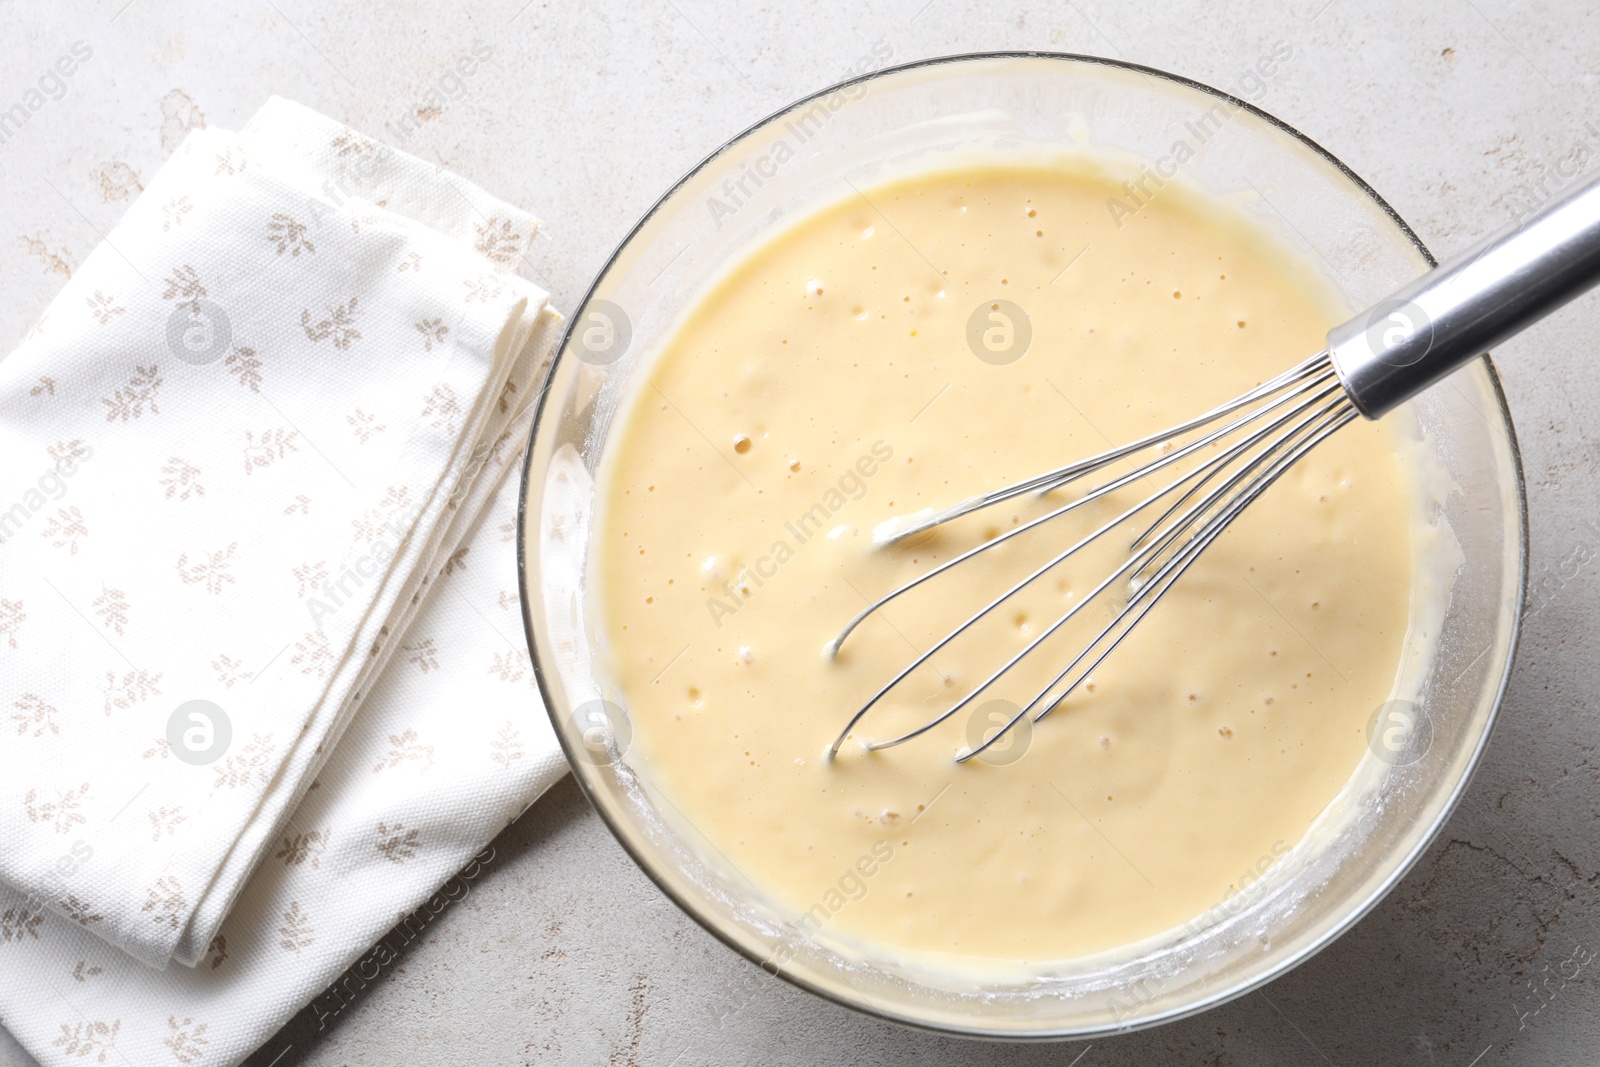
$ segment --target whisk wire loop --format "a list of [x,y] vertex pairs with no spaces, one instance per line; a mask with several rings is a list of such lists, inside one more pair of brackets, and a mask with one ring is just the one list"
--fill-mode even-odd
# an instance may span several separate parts
[[[871,709],[919,668],[1001,604],[1092,543],[1169,496],[1177,497],[1132,540],[1128,558],[1060,617],[952,706],[914,729],[894,737],[865,743],[867,750],[890,748],[926,733],[962,710],[1119,581],[1126,580],[1131,593],[1111,621],[1038,694],[981,744],[963,750],[956,759],[962,763],[987,749],[1030,713],[1036,722],[1062,703],[1123,640],[1232,520],[1307,452],[1358,415],[1325,352],[1179,426],[1059,469],[967,500],[930,517],[884,524],[874,533],[877,543],[888,543],[1028,492],[1047,493],[1141,451],[1160,447],[1162,454],[1060,506],[960,553],[885,594],[862,609],[824,649],[831,656],[864,620],[894,599],[983,552],[1214,447],[1220,449],[1066,548],[984,605],[889,679],[855,712],[826,752],[830,760]],[[1181,438],[1243,411],[1223,425],[1180,444]],[[1059,694],[1055,690],[1077,669],[1077,676]]]

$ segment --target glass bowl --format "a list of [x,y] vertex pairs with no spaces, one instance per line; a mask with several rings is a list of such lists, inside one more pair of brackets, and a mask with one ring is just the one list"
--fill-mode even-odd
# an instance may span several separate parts
[[1025,979],[983,981],[868,959],[821,939],[798,936],[782,912],[715,854],[628,759],[629,722],[591,660],[594,615],[586,582],[592,481],[613,436],[616,404],[675,318],[721,268],[799,213],[897,170],[973,152],[1000,159],[1087,147],[1144,161],[1165,176],[1181,140],[1196,154],[1182,162],[1183,180],[1226,200],[1318,264],[1353,310],[1369,306],[1434,263],[1418,238],[1376,193],[1318,145],[1242,100],[1163,72],[1086,56],[1025,53],[954,56],[878,71],[805,98],[732,139],[683,178],[636,225],[606,264],[571,323],[539,405],[524,469],[519,537],[524,624],[542,697],[582,789],[625,849],[663,891],[714,935],[768,971],[829,1000],[890,1020],[968,1036],[1047,1039],[1078,1038],[1169,1021],[1226,1001],[1274,978],[1325,946],[1378,902],[1427,848],[1457,803],[1487,740],[1511,667],[1526,579],[1526,510],[1519,457],[1503,395],[1486,357],[1419,397],[1410,409],[1432,461],[1455,485],[1438,509],[1461,551],[1418,694],[1423,719],[1404,753],[1347,789],[1345,819],[1323,848],[1296,851],[1250,891],[1136,950],[1041,970]]

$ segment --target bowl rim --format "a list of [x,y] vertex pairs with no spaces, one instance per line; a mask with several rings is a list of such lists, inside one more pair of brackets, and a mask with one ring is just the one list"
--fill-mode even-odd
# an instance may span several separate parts
[[[1347,932],[1385,898],[1433,844],[1454,813],[1476,773],[1500,713],[1519,651],[1529,571],[1529,514],[1522,454],[1500,377],[1488,352],[1479,357],[1492,390],[1496,411],[1504,425],[1512,462],[1517,515],[1517,610],[1512,619],[1506,660],[1484,727],[1460,777],[1430,829],[1367,897],[1351,908],[1317,940],[1262,974],[1237,982],[1202,1001],[1119,1026],[1045,1030],[1031,1033],[942,1025],[844,997],[757,956],[667,884],[637,850],[629,836],[600,803],[553,709],[553,681],[538,659],[527,580],[527,506],[532,453],[546,412],[550,383],[580,321],[576,315],[568,320],[541,385],[520,468],[516,524],[518,592],[524,635],[540,697],[573,776],[585,798],[632,861],[671,902],[724,945],[757,967],[823,1000],[876,1019],[923,1031],[980,1040],[1026,1043],[1080,1040],[1095,1036],[1123,1034],[1173,1022],[1216,1008],[1266,985],[1300,966]],[[846,89],[913,70],[976,61],[1039,59],[1098,66],[1154,77],[1243,109],[1294,139],[1332,165],[1391,220],[1432,268],[1439,262],[1408,223],[1374,188],[1326,148],[1294,127],[1248,101],[1187,76],[1123,60],[1079,53],[1035,50],[1006,50],[954,53],[884,67],[834,83],[788,103],[729,137],[680,176],[631,226],[594,276],[577,307],[586,307],[632,241],[681,188],[723,154],[769,126],[777,117]]]

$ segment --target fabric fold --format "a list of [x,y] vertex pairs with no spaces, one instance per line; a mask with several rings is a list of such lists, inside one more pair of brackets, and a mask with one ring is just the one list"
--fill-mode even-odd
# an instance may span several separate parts
[[[419,912],[407,931],[427,921],[422,910],[445,884],[451,899],[472,891],[472,861],[493,837],[566,772],[566,763],[538,697],[521,634],[515,580],[516,469],[519,456],[513,452],[489,459],[480,486],[499,488],[458,552],[433,576],[409,627],[398,635],[402,646],[430,649],[437,667],[397,659],[382,673],[306,795],[278,832],[197,966],[152,970],[76,924],[14,891],[0,889],[0,1020],[44,1067],[95,1063],[178,1063],[227,1067],[241,1062],[314,998],[323,1014],[335,1014],[350,991],[327,992],[329,985],[360,960],[382,968],[386,956],[371,947],[396,924]],[[100,858],[92,853],[62,879],[69,890]],[[526,410],[512,429],[519,437],[528,427]]]
[[0,639],[0,704],[15,732],[0,750],[0,878],[26,899],[153,966],[201,963],[254,870],[267,859],[386,667],[438,668],[436,646],[403,638],[488,496],[484,471],[502,469],[527,411],[556,322],[542,289],[516,274],[538,222],[454,177],[286,101],[272,101],[240,134],[195,130],[57,297],[31,335],[0,371]]

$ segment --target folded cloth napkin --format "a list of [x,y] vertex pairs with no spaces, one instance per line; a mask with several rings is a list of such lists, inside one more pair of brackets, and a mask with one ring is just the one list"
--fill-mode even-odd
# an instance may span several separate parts
[[[489,494],[484,468],[501,464],[521,429],[554,322],[541,289],[513,273],[538,223],[460,180],[295,105],[275,99],[240,132],[194,131],[70,281],[24,344],[0,364],[0,717],[9,735],[0,750],[0,879],[36,905],[154,966],[201,963],[255,868],[301,834],[289,851],[336,847],[315,817],[294,831],[290,821],[386,665],[424,675],[443,670],[445,634],[409,636],[434,574],[461,561],[462,540]],[[398,729],[389,755],[367,770],[363,791],[438,761],[425,738]],[[395,812],[367,833],[404,829],[385,861],[415,850],[430,816]],[[527,669],[514,640],[504,669]]]
[[[165,1064],[224,1067],[239,1063],[310,1001],[324,1025],[359,998],[407,941],[421,934],[433,910],[471,890],[473,856],[567,769],[535,691],[518,620],[514,542],[517,479],[508,476],[464,550],[436,575],[401,643],[431,655],[393,661],[363,700],[359,713],[240,896],[199,966],[154,971],[20,893],[0,890],[0,1020],[45,1067],[91,1064]],[[68,885],[89,874],[101,856],[90,852],[65,879]],[[491,460],[485,479],[516,467],[516,454]],[[271,1045],[262,1054],[264,1063],[286,1050]],[[354,966],[355,975],[329,990],[329,984]]]

